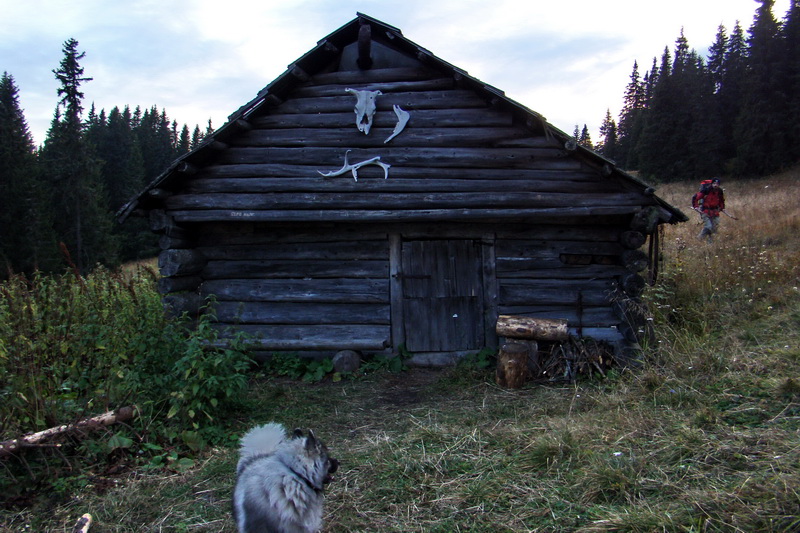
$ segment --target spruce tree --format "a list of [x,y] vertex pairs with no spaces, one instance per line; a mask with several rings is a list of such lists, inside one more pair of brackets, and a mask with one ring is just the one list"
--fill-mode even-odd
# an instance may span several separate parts
[[192,141],[189,129],[185,123],[180,134],[176,148],[176,155],[179,157],[184,155],[188,153],[191,149]]
[[590,133],[586,124],[584,124],[578,139],[578,143],[583,146],[590,149],[594,149],[591,138]]
[[690,175],[696,177],[718,174],[723,161],[723,149],[724,145],[721,120],[714,92],[715,85],[714,80],[703,59],[692,49],[683,77],[683,88],[682,92],[687,112],[688,125],[686,134],[687,162],[686,168]]
[[669,49],[665,48],[652,94],[648,102],[648,111],[637,148],[637,154],[640,160],[640,169],[647,177],[662,181],[666,181],[689,177],[682,174],[685,170],[677,165],[683,160],[685,147],[676,145],[677,136],[685,133],[682,114],[678,111],[682,103],[678,99],[678,93],[675,89],[675,80],[672,75],[672,57]]
[[105,206],[105,196],[100,177],[100,165],[94,154],[94,150],[85,137],[85,129],[81,119],[83,108],[83,94],[80,89],[81,85],[92,79],[83,77],[84,68],[79,65],[85,54],[78,51],[78,41],[69,38],[63,45],[64,56],[59,68],[52,71],[61,85],[58,90],[60,98],[42,153],[42,161],[50,188],[53,194],[51,199],[55,233],[68,252],[72,262],[83,274],[97,262],[115,263],[115,248],[111,235],[111,218]]
[[747,41],[748,46],[747,71],[742,88],[743,94],[741,110],[737,117],[734,133],[737,149],[735,172],[741,175],[763,175],[778,169],[789,161],[789,147],[785,144],[786,138],[780,129],[783,124],[784,105],[788,96],[780,91],[780,81],[783,75],[780,71],[780,47],[778,38],[779,26],[772,13],[774,0],[757,0],[760,4],[757,10]]
[[618,140],[617,127],[609,109],[608,109],[604,120],[599,129],[600,138],[601,138],[597,146],[597,150],[608,159],[616,161],[617,156]]
[[781,70],[782,74],[780,91],[787,96],[786,105],[786,111],[781,129],[784,133],[786,138],[785,143],[788,147],[790,162],[800,161],[800,0],[792,0],[783,22],[780,33],[780,45],[782,49],[780,56],[782,64]]
[[[107,123],[107,129],[98,153],[105,162],[103,169],[103,179],[108,191],[108,209],[114,214],[135,195],[141,192],[146,185],[144,173],[144,161],[138,139],[132,127],[132,115],[128,106],[121,111],[116,107],[110,111]],[[155,237],[149,230],[145,219],[134,217],[122,225],[115,224],[113,231],[118,238],[120,245],[119,254],[122,261],[135,260],[158,253],[155,249],[156,241]]]
[[198,124],[193,131],[190,145],[192,150],[198,147],[202,142],[204,138]]
[[718,61],[716,55],[713,56],[715,69],[711,72],[716,86],[715,98],[722,137],[721,156],[725,170],[729,169],[736,155],[736,145],[734,137],[734,128],[736,120],[740,113],[743,95],[742,87],[747,74],[747,49],[745,36],[741,24],[737,21],[731,34],[725,45],[722,60]]
[[47,270],[53,267],[55,259],[54,250],[55,241],[50,226],[49,212],[43,200],[45,190],[40,183],[37,170],[35,146],[22,110],[19,105],[18,89],[12,76],[5,72],[0,80],[0,192],[0,272],[0,280],[12,272],[22,272],[28,274],[40,268]]
[[723,80],[725,68],[725,58],[728,47],[729,40],[727,35],[727,31],[724,25],[720,24],[718,28],[714,43],[708,48],[708,59],[707,63],[709,73],[714,84],[714,89],[715,93],[719,92],[721,88]]
[[623,107],[621,111],[618,132],[618,144],[616,156],[620,165],[628,169],[638,168],[638,158],[636,154],[636,147],[639,141],[643,124],[646,101],[645,88],[639,74],[637,61],[634,64],[630,79],[625,91]]

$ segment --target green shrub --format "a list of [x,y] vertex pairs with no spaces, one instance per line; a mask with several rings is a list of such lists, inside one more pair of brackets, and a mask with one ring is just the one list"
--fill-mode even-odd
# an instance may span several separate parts
[[[222,427],[228,422],[220,415],[239,403],[247,385],[250,360],[241,347],[241,338],[222,344],[208,314],[189,325],[186,319],[170,319],[165,315],[152,271],[140,269],[131,275],[100,268],[86,278],[69,273],[58,276],[35,275],[30,281],[20,275],[0,284],[0,439],[4,440],[130,405],[137,406],[137,415],[129,426],[112,426],[113,436],[104,432],[88,433],[55,453],[26,454],[18,473],[11,467],[11,474],[53,477],[59,473],[49,462],[65,460],[69,470],[82,461],[119,460],[119,453],[134,457],[169,457],[168,464],[177,465],[208,442],[228,439]],[[171,455],[161,454],[168,447]]]

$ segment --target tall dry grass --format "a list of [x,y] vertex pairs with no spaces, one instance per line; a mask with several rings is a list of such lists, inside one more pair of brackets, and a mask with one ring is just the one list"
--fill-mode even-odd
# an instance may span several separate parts
[[721,214],[720,229],[711,245],[697,238],[702,226],[699,215],[690,209],[690,197],[696,190],[696,183],[669,184],[658,190],[658,194],[673,205],[683,208],[690,218],[689,222],[665,228],[662,241],[663,275],[659,285],[649,294],[656,310],[666,307],[665,314],[682,326],[720,327],[741,321],[744,316],[754,319],[768,315],[784,300],[787,292],[796,291],[800,281],[800,172],[796,169],[765,179],[723,183],[726,199],[726,211],[738,220]]

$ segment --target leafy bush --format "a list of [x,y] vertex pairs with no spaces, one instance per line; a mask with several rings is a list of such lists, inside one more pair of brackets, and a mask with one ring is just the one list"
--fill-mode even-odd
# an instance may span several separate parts
[[236,405],[246,388],[250,363],[238,339],[222,345],[208,315],[201,316],[194,325],[183,319],[170,319],[165,315],[152,271],[141,269],[130,275],[100,268],[86,278],[69,273],[58,276],[37,275],[29,280],[19,275],[0,284],[0,436],[3,440],[134,404],[139,412],[131,427],[117,426],[115,434],[102,445],[93,443],[90,435],[79,444],[84,460],[124,449],[147,458],[169,446],[174,457],[201,449],[206,441],[224,438],[222,413]]

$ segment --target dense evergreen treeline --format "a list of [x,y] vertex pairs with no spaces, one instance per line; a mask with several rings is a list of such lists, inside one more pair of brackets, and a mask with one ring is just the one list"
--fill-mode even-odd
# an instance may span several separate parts
[[[659,62],[654,57],[652,67],[642,76],[636,62],[624,95],[624,103],[617,124],[608,111],[600,130],[600,139],[595,149],[625,169],[640,171],[643,177],[659,181],[673,181],[721,175],[736,176],[766,175],[800,161],[800,0],[792,0],[784,19],[778,23],[772,12],[774,0],[755,0],[760,3],[746,36],[738,21],[730,33],[721,25],[705,59],[692,49],[681,31],[673,53],[666,47]],[[576,127],[575,136],[580,143],[592,147],[585,128],[580,137]]]
[[192,133],[186,125],[181,128],[155,107],[146,110],[115,107],[109,111],[90,109],[84,121],[82,84],[92,79],[84,76],[80,62],[85,54],[78,51],[78,42],[70,38],[63,46],[64,57],[54,73],[60,83],[58,104],[43,146],[36,147],[19,103],[19,92],[12,75],[5,72],[0,81],[0,280],[14,272],[59,271],[70,263],[84,273],[98,263],[113,266],[121,262],[155,255],[157,248],[154,236],[141,219],[133,219],[123,225],[117,225],[113,218],[116,211],[157,176],[177,157],[193,149],[211,132],[211,125],[203,132],[196,126]]
[[[60,83],[58,104],[44,145],[36,148],[18,101],[18,90],[11,75],[5,72],[0,81],[0,280],[13,272],[58,271],[69,261],[83,273],[99,262],[108,265],[153,255],[157,248],[144,220],[131,219],[120,227],[113,220],[114,213],[176,158],[197,146],[212,130],[180,128],[157,108],[96,110],[92,107],[84,121],[82,84],[92,79],[84,77],[77,40],[71,39],[63,44],[64,59],[54,73]],[[772,12],[774,0],[756,0],[760,4],[746,36],[739,22],[730,33],[721,25],[705,60],[690,48],[682,30],[673,53],[667,48],[642,77],[635,62],[617,124],[607,110],[596,149],[628,170],[639,170],[645,178],[661,181],[696,179],[721,174],[735,176],[764,175],[800,161],[800,0],[793,0],[784,19],[778,23]],[[593,147],[587,127],[573,133],[580,144]]]

